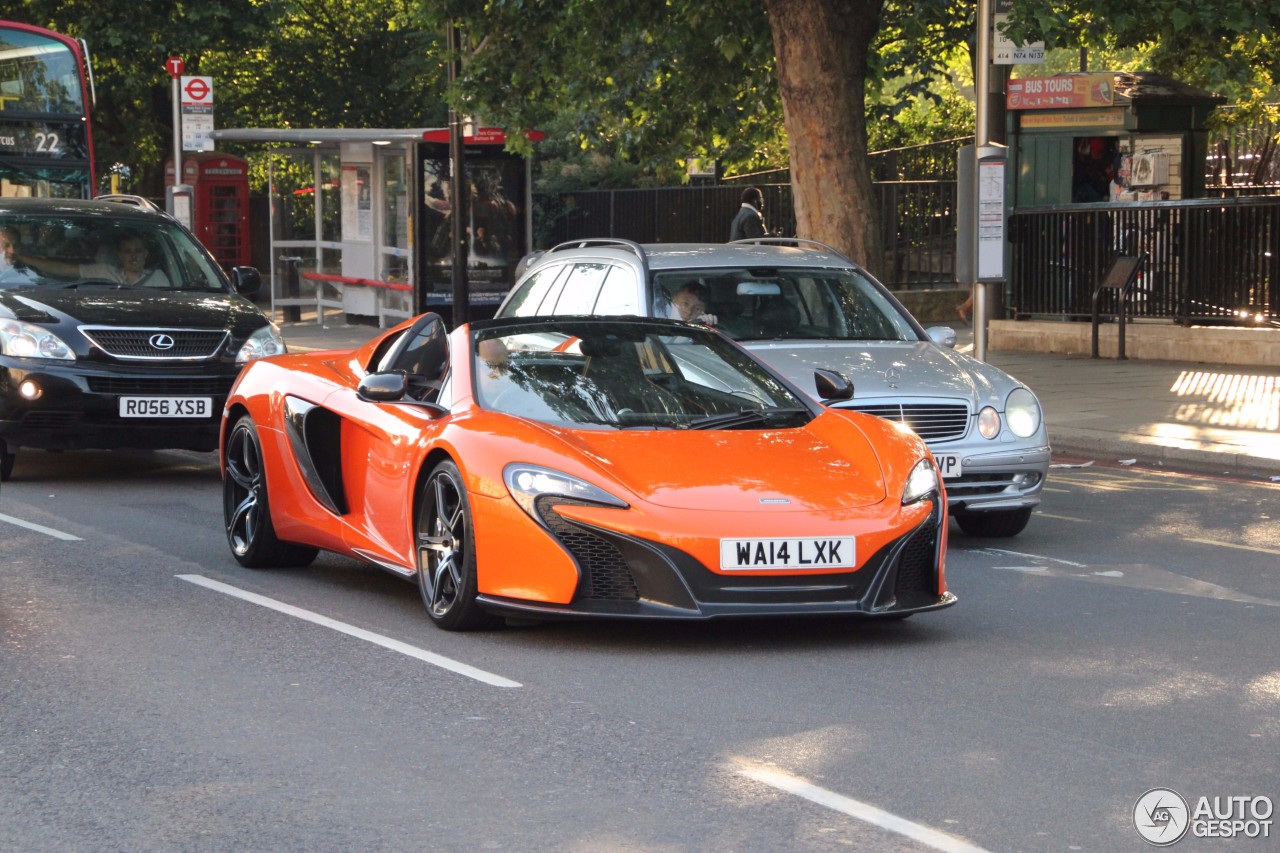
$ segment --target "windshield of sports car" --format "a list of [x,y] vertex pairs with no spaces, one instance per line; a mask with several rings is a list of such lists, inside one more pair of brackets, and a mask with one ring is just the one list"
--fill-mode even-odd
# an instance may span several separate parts
[[476,399],[487,409],[558,425],[597,429],[784,429],[807,424],[819,410],[803,396],[795,393],[746,353],[714,332],[674,323],[577,319],[562,321],[540,321],[478,330],[473,334],[472,351]]
[[876,285],[858,270],[846,269],[777,268],[725,269],[659,271],[654,274],[655,315],[710,323],[729,336],[740,341],[792,339],[917,341],[922,337],[902,310]]
[[226,292],[227,285],[209,254],[175,223],[159,219],[151,220],[99,215],[81,216],[57,214],[0,214],[0,290],[45,287],[85,288],[96,287]]

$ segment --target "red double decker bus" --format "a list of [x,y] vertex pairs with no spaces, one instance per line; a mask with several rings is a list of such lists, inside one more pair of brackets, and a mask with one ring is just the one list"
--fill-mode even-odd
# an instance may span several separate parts
[[0,196],[91,198],[95,194],[96,180],[90,116],[92,100],[92,77],[85,44],[46,29],[12,21],[0,21]]

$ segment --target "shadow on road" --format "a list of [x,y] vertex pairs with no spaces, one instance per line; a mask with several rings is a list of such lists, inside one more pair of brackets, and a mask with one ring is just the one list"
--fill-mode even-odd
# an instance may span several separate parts
[[109,481],[118,483],[178,478],[191,478],[203,480],[220,478],[217,452],[122,450],[51,451],[20,447],[11,480],[6,482],[5,487],[34,483]]

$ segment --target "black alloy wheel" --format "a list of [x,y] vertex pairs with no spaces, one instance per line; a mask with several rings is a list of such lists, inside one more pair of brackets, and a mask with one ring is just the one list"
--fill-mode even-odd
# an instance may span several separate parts
[[477,584],[474,536],[468,500],[460,471],[454,463],[446,460],[438,464],[431,472],[423,488],[419,503],[417,525],[417,574],[419,590],[428,614],[435,624],[445,630],[471,630],[498,626],[500,620],[482,609],[476,602]]
[[961,510],[955,514],[956,521],[963,532],[970,536],[984,538],[1008,538],[1018,535],[1027,525],[1032,515],[1032,507],[1010,510],[976,511]]
[[253,568],[299,567],[308,565],[317,557],[318,549],[281,541],[276,535],[271,520],[262,460],[262,446],[252,419],[246,415],[236,422],[227,440],[225,467],[223,473],[223,498],[225,530],[234,557],[243,566]]

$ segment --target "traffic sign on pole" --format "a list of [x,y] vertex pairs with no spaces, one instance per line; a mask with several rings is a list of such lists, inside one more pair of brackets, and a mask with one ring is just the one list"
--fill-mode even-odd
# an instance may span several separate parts
[[182,106],[213,107],[213,77],[185,76],[181,78]]
[[182,150],[193,151],[212,151],[214,147],[211,135],[214,129],[214,117],[213,78],[200,76],[183,76],[180,83],[182,120]]
[[181,75],[185,69],[185,63],[181,57],[173,56],[166,60],[165,66],[171,77],[176,79]]

